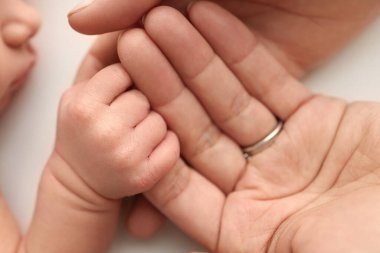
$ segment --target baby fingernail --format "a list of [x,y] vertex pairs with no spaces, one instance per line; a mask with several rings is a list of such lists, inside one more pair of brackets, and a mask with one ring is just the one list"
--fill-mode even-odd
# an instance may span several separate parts
[[80,11],[84,9],[94,2],[94,0],[85,0],[79,4],[72,9],[69,13],[68,15],[71,15]]

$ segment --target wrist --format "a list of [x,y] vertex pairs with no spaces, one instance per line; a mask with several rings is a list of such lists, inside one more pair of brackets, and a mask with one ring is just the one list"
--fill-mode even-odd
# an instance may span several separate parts
[[86,182],[66,160],[55,150],[54,150],[49,159],[45,167],[41,182],[41,187],[46,184],[49,185],[53,183],[54,187],[58,187],[64,196],[68,201],[72,201],[74,205],[80,208],[84,208],[98,212],[110,211],[119,208],[122,200],[115,200],[106,198],[98,193],[89,186]]
[[67,252],[98,253],[106,251],[110,244],[115,233],[118,224],[121,201],[111,200],[105,198],[99,195],[90,188],[86,184],[75,171],[57,152],[53,152],[47,163],[42,176],[39,189],[37,203],[32,222],[27,234],[24,239],[24,244],[20,245],[19,253],[26,252],[52,252],[56,253]]

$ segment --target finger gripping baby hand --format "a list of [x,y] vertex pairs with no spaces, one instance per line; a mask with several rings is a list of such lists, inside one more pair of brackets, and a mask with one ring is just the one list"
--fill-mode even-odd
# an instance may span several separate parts
[[164,176],[177,160],[179,156],[179,146],[176,136],[167,130],[166,123],[160,115],[150,110],[149,102],[143,94],[136,90],[128,90],[131,86],[131,80],[121,65],[116,64],[103,69],[87,82],[72,87],[64,95],[61,101],[58,123],[56,150],[69,165],[83,180],[86,184],[99,194],[107,198],[116,199],[147,191]]

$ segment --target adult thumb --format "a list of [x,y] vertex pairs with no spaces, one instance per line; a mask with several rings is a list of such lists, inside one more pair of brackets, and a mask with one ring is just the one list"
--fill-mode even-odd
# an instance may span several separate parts
[[75,7],[68,15],[69,22],[73,29],[81,33],[88,34],[100,34],[125,29],[133,25],[139,21],[147,11],[159,4],[161,0],[86,0]]

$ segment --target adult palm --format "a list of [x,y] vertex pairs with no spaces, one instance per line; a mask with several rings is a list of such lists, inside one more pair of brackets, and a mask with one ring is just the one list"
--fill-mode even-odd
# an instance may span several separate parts
[[[378,237],[380,233],[379,198],[380,185],[379,170],[380,105],[375,103],[360,103],[348,104],[341,100],[312,94],[283,68],[263,45],[235,18],[215,5],[200,3],[192,7],[190,14],[192,25],[176,12],[168,8],[158,8],[150,12],[145,20],[145,30],[133,29],[125,33],[119,41],[119,54],[121,62],[130,74],[136,85],[149,99],[153,108],[163,116],[170,127],[180,138],[183,161],[179,161],[175,169],[146,195],[157,207],[186,232],[214,252],[269,252],[273,253],[288,252],[375,252],[379,247]],[[284,129],[272,145],[246,162],[240,147],[255,142],[262,133],[273,127],[272,113],[285,121]]]
[[379,137],[380,132],[379,105],[362,103],[345,105],[340,101],[317,97],[300,107],[288,120],[283,131],[273,146],[251,160],[233,192],[227,196],[221,221],[220,236],[216,252],[332,252],[375,252],[380,247],[376,237],[380,232],[379,225],[380,159]]
[[179,165],[176,170],[147,195],[150,200],[182,229],[212,252],[224,253],[231,252],[283,253],[298,252],[302,253],[317,252],[333,253],[344,252],[377,252],[380,246],[378,241],[380,220],[380,150],[379,146],[380,126],[380,104],[360,103],[345,105],[342,101],[321,97],[315,97],[290,116],[281,135],[276,140],[275,144],[249,161],[235,188],[224,196],[183,164]]
[[[214,0],[219,4],[233,13],[243,21],[263,42],[275,57],[293,74],[298,77],[317,65],[340,49],[378,15],[380,5],[379,1],[373,0],[341,0],[337,1],[321,0],[306,1],[290,0],[283,1],[277,0]],[[122,30],[136,23],[150,9],[154,6],[160,4],[172,6],[184,11],[190,0],[142,0],[138,1],[130,0],[98,0],[86,8],[69,14],[69,22],[78,31],[90,34],[96,34],[118,30]]]

